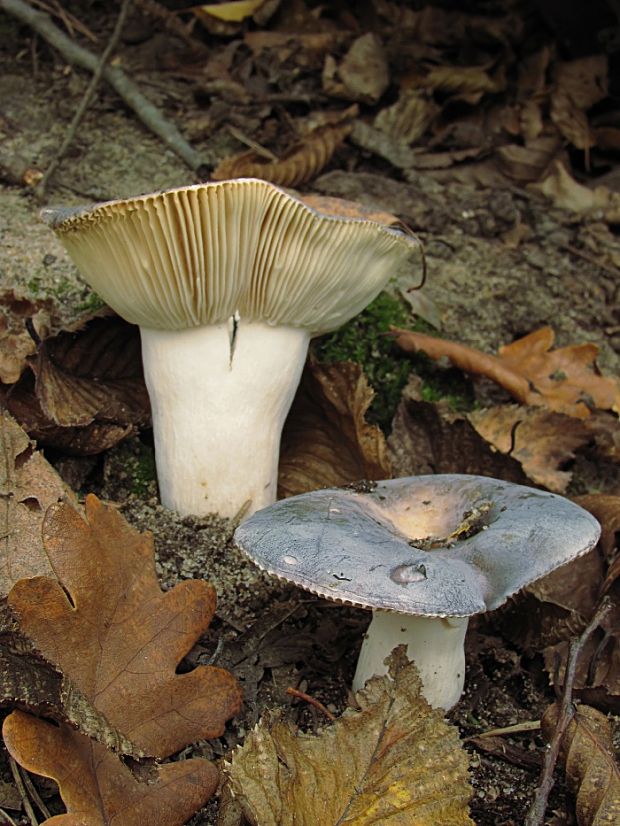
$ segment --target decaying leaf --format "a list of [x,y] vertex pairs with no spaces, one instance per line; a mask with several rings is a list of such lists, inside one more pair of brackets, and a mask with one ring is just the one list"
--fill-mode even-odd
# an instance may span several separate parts
[[53,505],[47,511],[42,530],[45,550],[59,582],[43,577],[18,581],[7,598],[23,630],[44,657],[64,672],[111,722],[149,755],[168,756],[192,741],[221,735],[227,719],[239,709],[240,689],[231,674],[215,667],[200,667],[186,674],[175,674],[178,663],[209,625],[215,609],[214,588],[202,580],[185,581],[164,594],[160,588],[154,569],[152,538],[132,530],[119,513],[90,495],[87,499],[85,520],[68,504]]
[[496,149],[495,155],[500,169],[508,177],[520,183],[529,183],[538,180],[547,169],[550,163],[558,152],[561,146],[558,134],[537,136],[524,145],[518,144],[507,144]]
[[44,820],[50,826],[145,826],[149,824],[160,826],[182,826],[212,795],[218,783],[218,771],[210,762],[200,759],[183,760],[158,767],[148,782],[139,780],[114,754],[62,724],[58,726],[19,711],[14,711],[4,720],[3,735],[6,747],[14,758],[29,771],[52,778],[57,782],[68,813]]
[[546,326],[500,349],[498,356],[492,356],[462,344],[415,332],[396,329],[392,331],[398,345],[407,352],[423,351],[433,359],[446,357],[455,365],[466,372],[486,376],[504,388],[521,403],[538,406],[543,405],[555,411],[579,418],[587,418],[594,407],[620,413],[620,384],[617,379],[600,376],[596,367],[597,346],[593,344],[573,345],[553,350],[554,331]]
[[420,90],[416,89],[403,90],[395,103],[381,110],[375,118],[374,126],[385,133],[390,137],[403,144],[410,145],[416,141],[424,134],[439,112],[439,108],[430,97]]
[[419,475],[429,473],[468,473],[491,476],[519,483],[527,483],[527,478],[515,459],[492,450],[488,443],[480,436],[465,417],[451,410],[446,403],[432,404],[421,400],[420,390],[421,382],[418,376],[412,376],[402,395],[402,399],[395,416],[392,431],[388,441],[395,476]]
[[360,711],[349,710],[317,736],[298,733],[277,716],[270,716],[250,733],[243,747],[235,753],[226,770],[233,793],[250,823],[262,826],[331,826],[336,824],[362,826],[389,823],[395,826],[441,826],[474,825],[466,810],[471,792],[467,781],[467,757],[459,745],[456,730],[445,723],[440,712],[431,709],[420,695],[421,685],[414,666],[406,661],[401,649],[392,656],[391,679],[374,677],[357,695]]
[[42,525],[48,507],[63,501],[74,502],[73,495],[40,453],[36,452],[32,443],[26,434],[6,412],[0,412],[0,597],[5,596],[17,580],[37,576],[54,576],[53,567],[47,555],[42,538]]
[[29,360],[32,371],[24,374],[18,383],[5,394],[5,403],[8,409],[34,438],[44,445],[58,447],[72,452],[93,454],[111,447],[139,426],[147,424],[150,419],[150,406],[142,371],[139,334],[137,328],[116,317],[96,318],[81,332],[63,332],[40,343],[36,357]]
[[51,718],[59,723],[64,723],[87,737],[95,740],[111,751],[136,758],[144,757],[144,753],[110,724],[106,718],[62,673],[31,650],[32,645],[15,630],[10,632],[3,628],[0,646],[0,706],[8,706]]
[[500,405],[489,409],[472,411],[467,418],[481,436],[501,453],[508,454],[521,463],[525,473],[532,481],[558,493],[564,492],[572,477],[571,471],[562,469],[575,455],[575,450],[590,441],[591,434],[582,420],[541,408],[512,405]]
[[367,423],[364,417],[374,395],[359,365],[349,362],[330,364],[308,363],[283,432],[279,471],[279,496],[289,496],[323,487],[339,486],[363,479],[379,479],[390,478],[391,470],[384,436],[378,427]]
[[333,96],[373,104],[379,100],[388,87],[390,78],[388,61],[381,41],[377,34],[369,32],[355,39],[339,64],[331,55],[327,56],[323,70],[322,80],[324,91]]
[[586,113],[594,104],[604,99],[607,95],[607,55],[599,54],[567,62],[561,62],[555,65],[555,88],[551,96],[551,118],[565,138],[578,148],[587,149],[594,144]]
[[0,293],[0,382],[7,384],[16,383],[26,366],[28,357],[36,352],[35,338],[31,334],[26,326],[27,322],[31,324],[35,335],[41,339],[49,329],[53,303],[49,300],[31,300],[16,295],[14,291],[8,290]]
[[597,186],[591,189],[575,181],[561,161],[557,159],[551,163],[548,173],[541,182],[529,185],[531,189],[541,193],[551,200],[554,206],[579,213],[602,212],[604,219],[610,222],[616,223],[620,221],[620,193],[611,190],[605,186]]
[[[576,814],[578,826],[603,826],[620,822],[620,772],[613,755],[612,732],[608,719],[596,709],[582,705],[577,707],[562,741],[561,758],[565,765],[566,776],[571,790],[576,797]],[[545,713],[541,722],[542,733],[548,740],[552,737],[558,718],[558,708],[555,703]]]
[[313,131],[293,146],[280,158],[274,161],[266,159],[252,150],[227,158],[220,162],[212,174],[214,181],[240,177],[256,177],[283,186],[297,186],[307,182],[316,176],[329,161],[336,150],[351,131],[351,124],[322,127]]
[[620,495],[590,494],[574,498],[577,504],[591,512],[601,523],[602,532],[599,544],[607,560],[613,562],[620,547]]

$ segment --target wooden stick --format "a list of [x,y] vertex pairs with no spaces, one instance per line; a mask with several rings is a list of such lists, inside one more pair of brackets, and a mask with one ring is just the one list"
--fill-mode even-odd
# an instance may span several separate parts
[[[140,120],[185,162],[188,166],[202,177],[206,170],[205,164],[200,154],[189,145],[174,124],[164,118],[160,111],[143,95],[139,88],[119,67],[108,65],[103,70],[102,75],[124,101],[136,114]],[[10,14],[29,26],[58,51],[70,63],[92,72],[96,71],[100,59],[91,52],[75,43],[53,24],[49,16],[34,9],[22,0],[0,0],[0,9]]]
[[25,812],[29,819],[32,826],[38,826],[38,821],[24,785],[22,777],[17,763],[13,757],[9,753],[9,762],[14,781],[20,795]]
[[289,686],[286,690],[287,694],[302,700],[313,706],[319,710],[332,722],[337,718],[329,711],[323,703],[304,692],[298,689]]
[[563,737],[575,713],[575,708],[572,701],[572,695],[578,659],[586,643],[592,634],[598,627],[611,607],[611,601],[605,596],[601,602],[591,621],[580,637],[571,641],[565,670],[563,695],[560,704],[559,715],[555,730],[546,752],[540,782],[533,802],[526,816],[524,826],[543,826],[549,795],[554,783],[553,775]]
[[92,100],[107,63],[118,42],[131,4],[131,0],[122,0],[121,6],[113,32],[107,45],[99,60],[96,68],[79,105],[67,130],[64,140],[35,189],[35,194],[39,201],[43,199],[49,181],[74,139],[80,122]]

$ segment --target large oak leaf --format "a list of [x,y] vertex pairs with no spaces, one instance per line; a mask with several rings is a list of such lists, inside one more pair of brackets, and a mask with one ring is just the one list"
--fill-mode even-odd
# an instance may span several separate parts
[[14,758],[28,770],[54,779],[58,784],[68,812],[45,820],[46,826],[162,826],[182,826],[206,801],[215,791],[219,774],[216,768],[206,760],[194,759],[172,763],[159,767],[149,782],[139,780],[114,754],[64,725],[58,726],[15,710],[4,722],[3,733],[5,744]]
[[186,674],[176,674],[176,667],[198,638],[208,627],[215,609],[215,589],[203,580],[186,581],[163,594],[155,574],[152,537],[134,531],[117,511],[91,496],[87,497],[85,520],[71,506],[63,504],[50,507],[43,524],[43,541],[59,582],[42,576],[16,583],[9,596],[9,603],[19,619],[21,627],[44,656],[62,670],[91,701],[121,731],[148,754],[166,757],[196,739],[218,736],[223,732],[225,722],[240,707],[240,689],[229,672],[213,667],[200,667]]

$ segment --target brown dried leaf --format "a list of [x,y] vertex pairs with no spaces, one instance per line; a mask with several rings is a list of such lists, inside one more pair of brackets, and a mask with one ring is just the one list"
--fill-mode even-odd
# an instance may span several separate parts
[[138,427],[150,421],[150,405],[143,377],[138,329],[116,317],[94,319],[83,331],[77,333],[63,332],[39,345],[37,357],[29,362],[36,380],[31,373],[24,374],[18,383],[3,395],[6,406],[31,435],[43,444],[77,453],[95,454],[111,447]]
[[63,501],[74,502],[73,495],[40,453],[36,452],[27,435],[7,413],[0,411],[0,597],[5,596],[17,580],[37,576],[54,576],[53,568],[45,550],[42,538],[42,526],[45,513],[50,506]]
[[8,631],[3,628],[3,641],[0,647],[0,706],[8,706],[52,718],[57,722],[65,723],[87,737],[95,739],[109,750],[136,758],[144,757],[144,753],[119,732],[63,674],[31,650],[32,646],[15,631]]
[[412,376],[402,395],[402,399],[395,416],[391,436],[387,439],[395,476],[402,476],[438,473],[469,473],[496,477],[519,483],[527,483],[527,479],[518,462],[514,459],[492,450],[488,444],[475,430],[465,417],[452,411],[446,403],[433,404],[422,401],[419,390],[421,382],[417,376]]
[[578,148],[587,149],[594,144],[586,115],[587,110],[607,96],[607,55],[600,54],[566,62],[561,62],[555,65],[555,88],[551,97],[551,118],[565,138]]
[[602,532],[599,544],[607,560],[612,562],[620,546],[620,496],[600,494],[590,494],[574,498],[575,502],[592,513],[601,524]]
[[19,711],[15,711],[4,720],[3,733],[5,744],[13,757],[27,770],[55,779],[69,813],[44,820],[50,826],[143,826],[150,823],[159,826],[182,826],[208,799],[215,791],[218,781],[218,771],[209,761],[196,759],[184,760],[158,767],[150,782],[139,781],[134,775],[114,754],[62,724],[58,727]]
[[339,486],[363,479],[383,479],[392,476],[384,436],[379,428],[366,422],[364,417],[374,395],[359,365],[349,362],[330,364],[308,363],[283,432],[279,471],[279,496],[289,496],[323,487]]
[[612,191],[607,186],[598,186],[592,189],[578,183],[574,180],[560,160],[556,160],[551,163],[549,174],[541,182],[530,185],[530,189],[541,193],[551,200],[554,206],[580,213],[588,213],[593,211],[602,212],[605,220],[614,223],[620,222],[620,193]]
[[226,670],[202,666],[186,674],[175,674],[178,663],[209,625],[215,609],[215,591],[206,581],[185,581],[164,594],[155,576],[152,538],[132,530],[118,512],[91,496],[87,497],[85,520],[71,506],[62,504],[49,507],[42,530],[46,551],[60,583],[44,577],[18,581],[9,595],[9,604],[20,621],[20,627],[46,659],[58,666],[94,704],[121,731],[148,754],[166,756],[197,739],[221,735],[226,720],[239,709],[240,695],[237,683]]
[[381,110],[377,115],[374,122],[374,126],[398,142],[407,145],[413,144],[424,134],[440,111],[439,106],[428,96],[418,89],[402,90],[396,103]]
[[[601,826],[620,822],[620,772],[613,755],[612,730],[609,720],[596,709],[582,705],[577,707],[562,741],[560,756],[565,765],[566,775],[570,789],[576,797],[576,815],[579,826]],[[551,740],[560,714],[555,703],[544,714],[541,723],[542,732],[546,739]]]
[[445,65],[432,67],[419,81],[422,87],[435,91],[446,92],[456,96],[460,99],[472,104],[477,104],[486,93],[494,94],[503,91],[506,86],[506,80],[502,70],[498,71],[495,76],[491,76],[485,67],[471,66]]
[[393,334],[398,345],[407,352],[423,351],[433,359],[446,357],[455,365],[466,372],[486,376],[504,388],[522,404],[541,406],[579,418],[588,418],[592,406],[620,413],[620,384],[617,379],[602,376],[597,372],[595,361],[599,348],[593,344],[574,345],[553,350],[554,332],[550,327],[545,327],[501,348],[498,356],[492,356],[462,344],[410,331],[393,329]]
[[528,183],[538,180],[548,167],[561,146],[560,140],[557,134],[539,136],[527,142],[526,145],[508,144],[497,148],[495,153],[500,170],[511,179],[524,183]]
[[44,336],[50,324],[50,315],[52,311],[52,301],[34,301],[17,296],[11,289],[0,294],[0,381],[6,384],[12,384],[16,382],[27,365],[27,358],[36,351],[36,343],[26,326],[27,321],[31,323],[37,335]]
[[323,71],[323,89],[329,95],[372,104],[379,100],[389,85],[389,66],[383,46],[377,34],[369,32],[355,39],[339,65],[330,54],[326,59]]
[[473,411],[466,416],[478,433],[499,451],[519,461],[529,479],[557,493],[564,492],[572,477],[572,472],[560,469],[575,456],[575,450],[587,443],[592,436],[582,420],[544,409],[511,405],[502,405],[490,409]]
[[277,161],[268,161],[252,150],[226,158],[220,162],[212,174],[213,180],[222,180],[241,177],[256,177],[283,186],[295,186],[308,182],[318,174],[329,161],[336,150],[351,131],[351,124],[324,127],[314,130],[293,146]]
[[466,808],[471,794],[467,776],[467,757],[460,747],[456,730],[445,723],[440,712],[431,709],[420,695],[420,682],[414,666],[406,661],[401,651],[392,655],[391,679],[374,677],[357,695],[360,711],[348,710],[319,736],[297,733],[277,715],[271,715],[251,732],[242,748],[234,754],[226,770],[235,796],[249,821],[264,826],[331,826],[336,824],[362,826],[389,822],[395,826],[474,826]]

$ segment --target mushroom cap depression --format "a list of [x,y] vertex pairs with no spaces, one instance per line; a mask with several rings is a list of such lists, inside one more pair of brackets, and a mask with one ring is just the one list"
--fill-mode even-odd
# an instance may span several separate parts
[[328,599],[365,607],[419,615],[463,617],[495,609],[526,585],[594,547],[600,534],[600,524],[586,511],[563,497],[491,478],[465,475],[429,475],[378,482],[368,493],[345,489],[319,490],[282,500],[252,515],[235,531],[235,542],[263,570]]
[[306,329],[312,336],[333,330],[361,311],[399,270],[410,265],[412,254],[419,246],[417,240],[402,231],[365,218],[335,216],[317,211],[278,187],[259,179],[238,179],[186,187],[124,200],[112,201],[85,208],[43,210],[42,215],[63,242],[88,284],[126,320],[146,328],[176,330],[224,322],[238,312],[241,318]]

